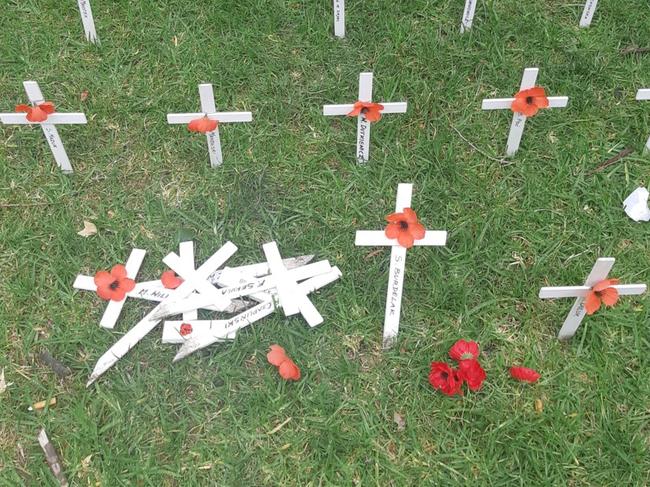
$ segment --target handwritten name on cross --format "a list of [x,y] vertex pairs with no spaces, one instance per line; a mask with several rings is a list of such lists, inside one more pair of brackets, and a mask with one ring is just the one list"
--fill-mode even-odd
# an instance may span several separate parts
[[[359,113],[358,118],[357,143],[356,154],[358,163],[362,164],[367,163],[369,159],[370,143],[370,129],[371,123],[365,117],[363,113]],[[359,101],[368,102],[372,102],[373,80],[373,72],[360,73],[359,82]],[[354,104],[341,104],[337,105],[323,105],[323,115],[328,116],[344,116],[351,112],[354,108]],[[405,113],[407,110],[407,102],[381,102],[384,108],[381,112],[382,116],[386,114]]]
[[[518,151],[523,133],[527,117],[519,113],[514,113],[507,143],[507,155],[512,156]],[[499,99],[484,99],[482,105],[482,110],[493,110],[506,109],[510,111],[514,98],[501,98]],[[520,87],[520,91],[534,87],[536,82],[539,70],[538,68],[527,68],[524,71]],[[548,97],[549,104],[549,108],[562,108],[567,106],[569,97],[561,96],[556,97]]]
[[335,36],[341,38],[345,38],[345,4],[344,0],[333,0],[334,29]]
[[[383,231],[356,231],[355,246],[391,246],[391,253],[389,275],[385,314],[383,337],[383,348],[390,348],[396,340],[398,334],[405,267],[407,249],[401,246],[396,239],[389,239]],[[400,183],[398,187],[396,201],[395,212],[400,213],[411,205],[412,191],[413,184]],[[427,231],[424,238],[414,242],[414,246],[442,246],[446,245],[447,231]]]
[[85,33],[86,39],[90,42],[97,44],[99,44],[99,39],[96,32],[93,15],[90,4],[90,0],[78,0],[78,5]]
[[582,29],[590,26],[595,12],[598,4],[598,0],[587,0],[584,6],[583,12],[580,21],[579,25]]
[[[214,97],[212,84],[199,84],[199,91],[202,113],[171,113],[167,115],[168,124],[182,124],[186,125],[193,120],[206,116],[212,120],[217,120],[219,124],[226,123],[239,123],[252,121],[252,112],[217,112]],[[212,167],[217,167],[221,165],[223,161],[219,131],[219,126],[214,130],[206,133],[207,143],[210,160]]]
[[[57,164],[61,168],[64,173],[72,173],[73,170],[69,159],[57,130],[56,125],[70,124],[86,124],[87,120],[85,114],[81,113],[64,113],[56,112],[47,116],[47,120],[42,122],[32,122],[27,119],[27,113],[0,113],[0,122],[4,124],[19,124],[40,125]],[[37,106],[45,101],[37,81],[25,81],[23,84],[30,103]]]
[[[585,303],[585,298],[588,292],[595,284],[606,279],[615,262],[615,258],[598,258],[583,286],[547,287],[541,287],[539,294],[539,298],[544,299],[549,299],[575,297],[576,299],[558,335],[558,339],[565,340],[572,338],[576,332],[586,314]],[[620,295],[639,295],[645,293],[647,288],[646,284],[633,284],[631,285],[618,285],[610,286],[617,290]]]
[[463,33],[472,28],[472,26],[476,8],[477,0],[466,0],[463,16],[461,21],[461,25],[460,32]]

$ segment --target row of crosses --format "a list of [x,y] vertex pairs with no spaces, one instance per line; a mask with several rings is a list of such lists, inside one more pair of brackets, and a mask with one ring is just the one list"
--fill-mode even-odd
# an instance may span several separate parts
[[[358,101],[353,104],[336,104],[323,106],[323,115],[328,116],[353,116],[357,117],[357,129],[356,158],[361,165],[369,161],[371,123],[388,114],[401,114],[407,111],[407,102],[372,102],[373,80],[373,72],[360,73],[359,82]],[[199,93],[201,112],[185,113],[171,113],[166,116],[169,124],[187,124],[201,118],[216,122],[213,129],[205,131],[210,162],[213,168],[223,164],[219,125],[223,123],[252,122],[252,112],[221,112],[216,109],[212,84],[199,84]],[[66,173],[72,172],[72,167],[56,127],[57,125],[74,124],[87,124],[87,119],[83,113],[68,113],[54,112],[42,121],[30,121],[27,113],[0,113],[0,122],[4,124],[21,124],[40,125],[47,140],[57,165]],[[511,157],[517,152],[520,146],[527,117],[522,113],[514,112],[507,143],[506,154]],[[35,107],[45,102],[38,84],[32,80],[23,83],[30,104]],[[511,110],[515,98],[483,99],[482,110]],[[526,68],[520,86],[520,92],[535,87],[539,68]],[[562,108],[568,105],[568,96],[552,96],[547,98],[549,108]],[[636,96],[636,100],[650,100],[650,89],[639,89]],[[369,121],[369,106],[375,107],[379,117]],[[650,137],[645,148],[650,151]]]

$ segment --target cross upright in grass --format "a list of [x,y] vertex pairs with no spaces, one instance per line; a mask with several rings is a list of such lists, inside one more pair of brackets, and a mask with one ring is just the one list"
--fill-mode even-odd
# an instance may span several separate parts
[[[598,258],[583,286],[545,287],[540,288],[539,298],[544,299],[549,299],[575,297],[576,299],[559,333],[558,338],[562,340],[572,339],[586,314],[585,301],[588,292],[598,283],[606,279],[615,262],[615,258]],[[630,285],[611,285],[620,295],[639,295],[645,293],[647,286],[644,284],[632,284]]]
[[598,4],[598,0],[586,0],[583,11],[580,21],[579,25],[581,28],[590,27],[591,23]]

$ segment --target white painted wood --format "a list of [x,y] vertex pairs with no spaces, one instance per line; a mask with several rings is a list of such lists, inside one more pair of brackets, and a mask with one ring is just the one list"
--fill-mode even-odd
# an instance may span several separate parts
[[345,37],[345,7],[344,0],[333,0],[334,27],[334,32],[336,37],[343,38]]
[[[225,123],[252,122],[252,112],[217,112],[207,114],[208,119],[217,120],[221,124]],[[182,113],[178,114],[168,114],[167,119],[169,124],[187,124],[193,120],[204,116],[204,113]]]
[[[174,362],[178,361],[199,350],[224,339],[224,338],[250,324],[272,313],[276,306],[274,300],[267,300],[252,308],[229,320],[217,320],[215,326],[199,333],[194,333],[187,339],[174,358]],[[298,285],[298,292],[306,295],[319,289],[335,281],[341,277],[341,271],[336,267],[332,267],[330,272],[313,277],[305,281]]]
[[99,39],[97,35],[93,16],[90,3],[90,0],[78,0],[78,5],[80,12],[81,18],[85,33],[86,39],[90,42],[94,43],[99,44]]
[[[370,137],[371,123],[366,120],[363,113],[357,117],[357,134],[356,155],[358,164],[364,164],[368,162],[370,149]],[[359,94],[358,101],[367,102],[372,102],[373,76],[372,72],[360,73],[359,82]],[[328,116],[345,116],[353,110],[355,104],[332,104],[323,106],[323,115]],[[385,108],[381,111],[382,115],[394,113],[405,113],[407,109],[407,102],[379,102]]]
[[[164,300],[123,336],[99,358],[87,383],[88,387],[108,370],[127,353],[145,336],[159,324],[160,320],[152,318],[162,304],[166,304]],[[222,266],[238,249],[232,242],[228,242],[222,247],[197,269],[190,280],[186,280],[176,289],[170,295],[167,299],[176,300],[189,295],[194,291],[194,282],[201,282],[206,279],[218,268]]]
[[[515,98],[503,98],[499,99],[487,99],[483,100],[482,109],[485,110],[491,110],[510,109],[512,104],[515,100]],[[549,103],[549,108],[565,108],[568,104],[568,97],[564,96],[558,97],[548,97]]]
[[636,100],[640,101],[645,100],[650,100],[650,89],[639,89],[636,95]]
[[[391,252],[389,274],[383,334],[383,345],[385,349],[393,346],[399,333],[399,325],[407,249],[399,245],[396,239],[388,239],[382,231],[356,231],[355,246],[391,246]],[[395,209],[397,213],[403,212],[404,208],[410,207],[412,194],[412,184],[402,183],[398,185]],[[444,246],[446,243],[447,231],[427,231],[423,240],[416,240],[414,244],[422,246]]]
[[460,32],[463,33],[472,28],[476,8],[477,0],[466,0],[463,16],[461,21],[461,25]]
[[[194,320],[190,322],[183,320],[181,321],[165,321],[163,325],[162,340],[161,340],[163,344],[183,344],[192,336],[196,334],[202,334],[213,329],[216,325],[217,320]],[[184,335],[182,335],[180,331],[183,324],[190,324],[192,327],[192,333]],[[224,342],[233,340],[236,336],[236,331],[223,338],[219,338],[216,342]]]
[[[113,329],[120,315],[127,298],[127,297],[121,301],[109,301],[100,322],[101,327],[109,329]],[[128,278],[135,280],[146,254],[145,250],[135,248],[137,249],[133,249],[125,265]]]
[[307,296],[307,293],[301,291],[299,286],[289,273],[282,263],[281,257],[276,242],[270,242],[263,245],[263,251],[266,257],[271,273],[275,281],[277,291],[280,303],[286,316],[290,316],[295,314],[300,313],[311,327],[317,326],[323,322],[323,318]]
[[[0,122],[4,124],[27,124],[40,125],[50,148],[56,163],[64,173],[72,173],[73,171],[71,164],[55,125],[60,124],[86,124],[87,120],[83,113],[56,113],[49,115],[45,122],[29,122],[26,117],[26,113],[0,113]],[[37,82],[33,81],[24,81],[23,85],[29,100],[32,105],[37,105],[45,101]]]
[[[598,258],[583,286],[545,287],[540,289],[539,297],[542,299],[547,299],[567,297],[577,297],[558,335],[558,339],[563,340],[572,338],[575,334],[586,314],[586,310],[584,304],[587,291],[599,282],[606,279],[615,262],[615,258]],[[634,284],[632,285],[621,285],[611,286],[618,290],[620,295],[634,295],[643,294],[648,287],[644,284]]]
[[[179,243],[179,255],[182,262],[184,266],[188,269],[195,271],[194,246],[192,241],[184,241]],[[197,320],[198,316],[197,308],[184,311],[182,317],[184,322],[190,322],[194,320]]]
[[584,6],[583,12],[580,21],[579,25],[582,29],[590,26],[596,9],[597,8],[598,0],[587,0]]

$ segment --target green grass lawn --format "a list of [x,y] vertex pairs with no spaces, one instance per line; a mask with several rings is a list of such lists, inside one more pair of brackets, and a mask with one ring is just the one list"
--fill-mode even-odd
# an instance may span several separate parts
[[[641,153],[650,129],[650,103],[634,101],[636,89],[650,87],[650,55],[621,55],[627,46],[650,47],[650,13],[647,0],[601,1],[590,29],[577,28],[584,1],[479,0],[473,31],[459,35],[463,0],[348,0],[346,39],[333,37],[330,0],[247,0],[224,2],[101,0],[92,1],[101,47],[86,43],[75,2],[52,0],[2,0],[0,4],[0,112],[26,101],[21,81],[35,79],[60,111],[85,111],[89,125],[59,128],[76,173],[61,175],[38,128],[0,127],[0,363],[11,386],[0,397],[0,485],[54,485],[35,435],[44,426],[62,458],[65,472],[74,485],[379,485],[571,485],[647,485],[650,481],[650,309],[647,298],[626,298],[615,308],[586,319],[573,341],[561,344],[555,338],[572,301],[540,301],[539,286],[581,284],[597,257],[616,257],[613,275],[627,282],[650,282],[648,224],[635,224],[622,211],[622,201],[636,186],[650,183],[649,158]],[[229,239],[241,248],[230,264],[262,261],[261,244],[275,238],[284,256],[314,253],[343,269],[343,279],[312,297],[326,323],[311,331],[302,320],[277,314],[241,332],[234,343],[214,346],[172,367],[176,346],[162,346],[157,328],[89,390],[84,384],[98,357],[153,306],[130,300],[114,332],[97,326],[105,305],[94,294],[72,290],[73,277],[123,262],[134,245],[149,251],[139,278],[156,279],[164,268],[161,258],[186,238],[194,238],[200,262]],[[408,257],[399,343],[391,352],[380,351],[389,251],[354,247],[356,229],[382,229],[399,182],[414,182],[413,206],[427,228],[449,230],[447,248],[413,248]],[[569,95],[569,107],[546,111],[528,123],[518,156],[503,161],[511,114],[480,111],[482,98],[512,96],[526,67],[540,67],[539,82],[552,95]],[[359,71],[374,71],[376,100],[409,101],[408,114],[388,116],[373,128],[370,164],[359,168],[354,159],[356,121],[322,115],[322,104],[355,101]],[[204,137],[166,123],[166,113],[199,110],[197,83],[212,82],[219,109],[253,111],[254,123],[224,126],[222,136],[225,164],[216,171],[209,167]],[[431,360],[445,360],[448,347],[461,337],[479,340],[488,379],[482,391],[451,399],[431,389],[426,379]],[[284,384],[264,355],[272,342],[282,344],[303,370],[303,380]],[[527,387],[508,378],[507,367],[522,363],[543,373],[540,383]],[[46,348],[74,372],[62,382],[35,357]],[[596,175],[589,171],[627,146],[636,153]],[[56,396],[57,405],[39,413],[26,411],[31,403]],[[99,233],[87,239],[77,235],[86,219],[96,223]],[[407,422],[403,431],[392,420],[397,411]]]

